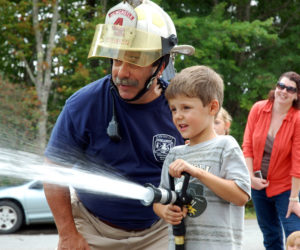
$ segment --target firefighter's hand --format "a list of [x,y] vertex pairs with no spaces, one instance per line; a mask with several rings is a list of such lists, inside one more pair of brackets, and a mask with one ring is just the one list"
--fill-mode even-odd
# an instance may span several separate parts
[[87,242],[79,232],[71,234],[59,236],[59,241],[57,250],[90,250],[90,248]]

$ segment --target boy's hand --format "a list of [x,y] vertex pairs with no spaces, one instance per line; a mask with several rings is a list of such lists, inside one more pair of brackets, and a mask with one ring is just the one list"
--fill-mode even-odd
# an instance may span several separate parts
[[176,178],[180,178],[182,174],[182,172],[186,172],[192,176],[195,177],[197,169],[196,167],[181,159],[177,159],[169,165],[169,174],[174,177]]
[[180,207],[176,205],[170,204],[169,205],[165,205],[162,211],[161,212],[161,217],[168,223],[173,225],[177,225],[181,223],[182,219],[186,216],[187,213],[187,209],[185,208],[184,207],[183,212]]

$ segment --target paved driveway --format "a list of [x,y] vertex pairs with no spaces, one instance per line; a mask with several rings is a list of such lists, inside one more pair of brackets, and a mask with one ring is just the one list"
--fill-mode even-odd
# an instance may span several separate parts
[[245,220],[244,243],[243,241],[243,250],[263,250],[265,249],[263,245],[263,237],[261,232],[255,219],[250,219],[252,220]]
[[[58,241],[58,237],[56,232],[55,227],[50,225],[46,230],[44,226],[40,227],[36,227],[23,230],[19,234],[7,235],[0,235],[0,249],[3,250],[54,250],[56,246]],[[246,220],[245,223],[244,241],[244,245],[243,250],[264,250],[263,243],[262,235],[258,227],[256,220]]]

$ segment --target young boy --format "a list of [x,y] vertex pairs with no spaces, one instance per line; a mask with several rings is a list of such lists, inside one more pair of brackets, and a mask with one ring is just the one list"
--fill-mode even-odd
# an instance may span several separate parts
[[[223,102],[223,80],[217,73],[207,66],[193,66],[183,70],[173,78],[165,93],[172,113],[174,123],[183,137],[189,139],[189,144],[174,147],[166,157],[163,167],[160,187],[169,189],[169,174],[174,177],[176,187],[180,190],[183,181],[182,172],[186,172],[191,175],[189,187],[195,190],[203,190],[202,194],[195,194],[205,197],[208,205],[201,215],[193,218],[186,216],[187,210],[181,211],[181,207],[174,205],[164,205],[157,203],[153,204],[156,214],[172,225],[178,225],[184,217],[186,227],[185,242],[185,250],[201,249],[206,250],[223,250],[242,249],[242,237],[244,218],[244,206],[250,197],[250,178],[241,149],[235,139],[231,136],[217,136],[214,127],[214,120]],[[169,249],[174,249],[174,239],[170,224],[169,229]]]
[[214,121],[214,128],[217,134],[220,135],[229,135],[231,123],[232,122],[232,118],[230,114],[229,114],[227,110],[222,107],[221,108],[216,117]]
[[300,250],[300,231],[296,231],[294,232],[288,236],[286,246],[286,250]]

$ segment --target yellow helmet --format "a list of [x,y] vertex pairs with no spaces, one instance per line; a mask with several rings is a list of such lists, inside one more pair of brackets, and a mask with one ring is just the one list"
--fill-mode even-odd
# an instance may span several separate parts
[[174,24],[168,14],[156,4],[148,0],[144,0],[134,9],[126,0],[120,3],[109,10],[106,16],[105,24],[99,24],[96,26],[96,30],[92,44],[89,53],[88,58],[103,57],[115,59],[128,62],[129,63],[144,67],[150,65],[162,57],[171,53],[171,49],[177,44],[176,30]]

